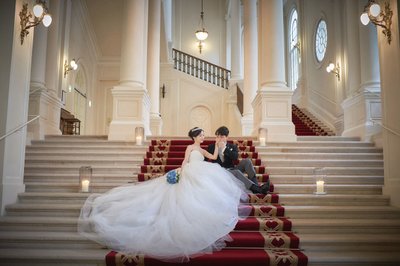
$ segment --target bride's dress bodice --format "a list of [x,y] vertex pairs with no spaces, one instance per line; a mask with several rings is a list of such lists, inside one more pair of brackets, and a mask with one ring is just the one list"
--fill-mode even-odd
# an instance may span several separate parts
[[191,151],[189,159],[189,162],[202,161],[204,161],[204,157],[199,150],[198,150],[195,149]]

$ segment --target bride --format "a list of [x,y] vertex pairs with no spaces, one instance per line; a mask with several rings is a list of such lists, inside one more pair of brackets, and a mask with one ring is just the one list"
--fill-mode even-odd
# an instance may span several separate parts
[[[240,217],[248,214],[245,208],[239,208],[240,201],[247,202],[247,193],[242,183],[220,165],[204,161],[204,157],[211,159],[216,159],[218,155],[218,147],[212,154],[201,148],[200,144],[204,141],[205,135],[201,128],[195,127],[189,131],[188,135],[195,142],[186,148],[184,160],[181,167],[176,170],[180,177],[178,182],[174,184],[167,182],[166,175],[149,181],[114,188],[104,194],[92,194],[86,201],[82,208],[78,223],[78,231],[85,236],[116,251],[131,255],[143,254],[147,256],[167,261],[186,261],[192,257],[222,249],[226,245],[224,241],[230,241],[229,232],[233,230]],[[239,209],[244,212],[239,214]]]

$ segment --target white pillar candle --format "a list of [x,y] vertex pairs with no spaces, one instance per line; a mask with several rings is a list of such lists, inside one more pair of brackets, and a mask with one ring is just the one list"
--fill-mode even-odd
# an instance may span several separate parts
[[142,145],[142,136],[136,136],[136,145]]
[[321,193],[320,194],[324,193],[324,181],[318,180],[320,181],[316,181],[317,189],[317,193]]
[[81,188],[82,192],[89,192],[89,187],[90,181],[88,180],[82,180],[81,184]]
[[263,137],[261,137],[259,138],[260,146],[265,146],[266,144],[266,139]]

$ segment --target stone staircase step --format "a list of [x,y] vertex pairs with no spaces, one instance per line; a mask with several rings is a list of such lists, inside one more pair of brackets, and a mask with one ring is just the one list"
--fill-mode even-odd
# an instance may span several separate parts
[[47,217],[51,218],[52,217],[75,217],[75,218],[79,217],[80,211],[83,204],[76,204],[62,203],[54,204],[49,203],[45,204],[34,204],[20,203],[10,204],[10,205],[6,206],[7,215],[14,216]]
[[316,146],[312,147],[280,146],[274,146],[276,147],[271,146],[265,147],[267,146],[257,146],[257,151],[261,154],[274,153],[274,152],[278,153],[282,152],[291,154],[294,153],[350,153],[354,154],[359,153],[382,153],[382,149],[377,148],[373,147],[334,147]]
[[[369,184],[365,185],[357,184],[338,185],[334,184],[325,184],[325,192],[332,194],[353,194],[358,195],[362,194],[367,195],[377,195],[382,194],[382,185],[373,185]],[[316,190],[316,184],[274,184],[274,193],[283,194],[313,194]]]
[[18,266],[55,266],[53,265],[62,266],[105,266],[105,256],[111,250],[105,249],[41,249],[37,248],[27,249],[22,249],[0,248],[0,266],[11,266],[9,265]]
[[71,193],[49,192],[23,192],[18,195],[19,202],[24,203],[46,204],[53,203],[63,203],[67,202],[70,204],[80,204],[82,205],[87,198],[91,193],[81,193],[75,192]]
[[350,249],[350,250],[338,252],[320,251],[312,251],[307,252],[308,260],[308,266],[367,266],[398,266],[400,261],[400,253],[397,251],[390,252],[372,251],[365,252],[358,250]]
[[[48,173],[32,173],[30,174],[25,174],[24,178],[24,182],[30,183],[35,182],[42,182],[46,183],[51,182],[58,183],[56,182],[75,183],[79,183],[79,173],[72,174],[68,175],[69,174],[52,173],[54,174]],[[97,174],[92,176],[92,180],[94,183],[111,182],[121,183],[136,182],[137,180],[137,175],[133,174]]]
[[126,159],[122,158],[103,158],[99,159],[81,158],[63,158],[65,159],[55,157],[51,158],[31,158],[33,157],[25,159],[25,165],[29,167],[29,166],[40,165],[56,165],[63,166],[65,165],[70,166],[93,165],[93,166],[102,165],[108,165],[109,167],[113,167],[121,165],[139,165],[143,164],[143,158],[130,158]]
[[[330,175],[355,175],[370,176],[383,175],[383,167],[324,167],[325,174]],[[280,175],[310,175],[314,174],[314,170],[317,166],[311,167],[291,167],[285,166],[287,167],[270,166],[266,165],[266,172],[271,175],[277,174]]]
[[[27,192],[79,192],[79,182],[74,183],[68,182],[69,183],[54,182],[50,182],[46,183],[42,182],[36,182],[30,183],[26,182],[25,187]],[[90,184],[90,188],[91,192],[96,193],[103,193],[113,188],[118,186],[127,185],[127,182],[120,183],[114,182],[110,183],[102,182],[94,182]]]
[[398,219],[380,219],[372,214],[370,219],[338,219],[325,218],[327,219],[315,218],[308,219],[302,218],[291,218],[292,224],[292,230],[300,234],[306,234],[310,233],[317,234],[334,234],[338,233],[345,234],[349,233],[366,234],[400,234],[400,224]]
[[366,251],[375,252],[377,251],[392,252],[400,250],[400,234],[352,234],[300,234],[301,242],[301,248],[307,250],[307,253],[313,251],[318,251],[341,252],[349,250],[355,247],[360,251]]
[[10,231],[25,231],[48,232],[77,232],[77,221],[76,217],[52,217],[50,220],[49,217],[27,217],[9,216],[0,217],[0,233]]
[[350,153],[295,153],[273,152],[263,152],[259,153],[259,157],[264,161],[275,160],[299,160],[303,159],[314,160],[318,159],[323,160],[383,160],[383,153],[358,153],[354,154]]
[[28,232],[9,231],[7,232],[1,232],[0,237],[0,249],[8,248],[23,249],[41,248],[42,249],[100,249],[102,246],[94,242],[87,239],[83,236],[76,232]]
[[143,153],[134,152],[117,153],[119,152],[111,153],[110,152],[104,153],[97,152],[83,154],[79,152],[71,152],[67,153],[61,152],[33,152],[29,153],[26,153],[25,160],[30,161],[46,160],[51,161],[58,161],[65,160],[69,161],[80,160],[103,160],[107,161],[116,160],[129,161],[127,160],[139,161],[143,161]]
[[302,160],[296,159],[298,160],[277,160],[279,159],[274,160],[270,159],[264,163],[268,167],[280,167],[278,166],[287,167],[291,166],[294,167],[300,166],[305,167],[309,166],[318,167],[361,167],[365,166],[374,167],[383,167],[383,161],[381,160],[337,160],[330,159],[322,160],[323,159],[316,160],[306,159]]
[[270,147],[319,147],[317,146],[326,147],[374,147],[374,144],[370,142],[352,141],[332,141],[326,140],[322,141],[318,140],[319,141],[308,141],[286,142],[268,142],[265,147],[269,148]]
[[[376,184],[383,185],[383,176],[373,176],[351,175],[327,175],[323,178],[326,184]],[[273,184],[316,184],[316,177],[313,175],[283,175],[273,174],[268,176]]]
[[339,219],[369,219],[372,217],[379,217],[382,219],[400,219],[400,209],[389,206],[285,206],[285,216],[292,218],[321,218],[328,219],[326,218]]
[[358,137],[351,137],[333,136],[297,136],[297,141],[360,141],[360,138]]
[[25,151],[29,154],[36,152],[53,153],[51,152],[60,153],[67,151],[78,153],[87,153],[85,152],[94,153],[103,153],[101,152],[116,153],[120,152],[124,153],[128,153],[132,152],[137,153],[141,153],[144,155],[148,147],[124,146],[99,145],[97,146],[83,146],[85,145],[80,146],[72,147],[68,145],[60,145],[56,146],[52,145],[44,144],[40,146],[27,146]]
[[332,194],[321,195],[309,194],[279,194],[280,204],[286,207],[287,206],[346,206],[350,205],[355,206],[386,206],[390,203],[390,198],[386,196],[380,195],[354,195]]
[[[67,165],[61,166],[50,164],[37,164],[35,165],[25,166],[25,173],[29,175],[33,173],[41,173],[45,172],[50,173],[75,174],[79,173],[79,168],[85,164],[77,165]],[[137,175],[140,171],[140,165],[132,165],[128,166],[124,165],[119,165],[118,167],[106,165],[99,165],[93,168],[93,174],[135,174]]]

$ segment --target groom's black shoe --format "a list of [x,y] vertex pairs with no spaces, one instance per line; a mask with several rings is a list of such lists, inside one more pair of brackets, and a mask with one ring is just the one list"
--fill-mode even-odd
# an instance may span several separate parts
[[270,187],[270,181],[268,180],[267,182],[263,184],[260,188],[262,194],[268,194]]
[[254,184],[248,189],[253,193],[257,194],[261,194],[262,192],[261,188],[258,186]]

